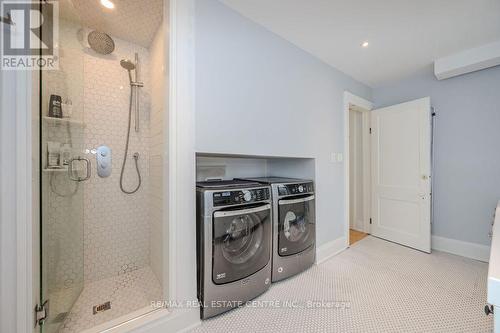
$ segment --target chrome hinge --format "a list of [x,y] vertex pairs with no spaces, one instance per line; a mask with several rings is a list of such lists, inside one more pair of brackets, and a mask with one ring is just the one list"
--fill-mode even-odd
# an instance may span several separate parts
[[7,24],[8,25],[15,25],[15,24],[12,20],[11,14],[9,13],[7,13],[6,16],[0,16],[0,22],[3,23]]
[[35,326],[38,325],[43,326],[45,322],[48,317],[48,300],[47,300],[41,305],[37,304],[35,307]]

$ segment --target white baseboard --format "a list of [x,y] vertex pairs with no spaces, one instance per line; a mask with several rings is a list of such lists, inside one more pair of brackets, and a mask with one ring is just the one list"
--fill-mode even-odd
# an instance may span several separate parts
[[432,236],[432,249],[449,253],[473,259],[485,262],[489,262],[490,251],[490,246],[474,243],[466,242],[458,240],[436,236]]
[[175,309],[166,315],[162,315],[158,310],[150,316],[139,319],[138,323],[133,321],[128,325],[124,325],[115,332],[120,333],[124,332],[131,333],[175,333],[186,332],[201,324],[199,308],[189,308],[187,309]]
[[347,242],[345,237],[341,237],[320,246],[316,250],[316,264],[320,264],[339,253],[347,248]]

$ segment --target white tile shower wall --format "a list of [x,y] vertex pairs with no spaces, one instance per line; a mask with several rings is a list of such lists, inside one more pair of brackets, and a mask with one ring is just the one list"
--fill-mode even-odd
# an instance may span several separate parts
[[[84,263],[85,283],[129,272],[149,264],[149,165],[150,95],[151,83],[149,69],[149,51],[143,47],[115,38],[116,49],[111,55],[103,56],[87,49],[84,56],[84,95],[85,143],[88,150],[103,145],[110,146],[112,153],[112,172],[109,178],[99,178],[94,169],[91,179],[85,183],[84,200]],[[128,158],[124,175],[124,188],[130,191],[139,183],[132,156],[136,152],[140,153],[139,165],[142,181],[140,190],[131,196],[121,192],[119,184],[120,174],[127,132],[130,91],[127,71],[120,66],[120,58],[134,59],[134,52],[139,53],[141,79],[146,85],[140,89],[140,133],[134,132],[134,117],[133,113]],[[95,168],[95,156],[91,155],[92,164]]]
[[149,176],[153,181],[150,182],[149,218],[150,224],[150,262],[151,268],[159,281],[163,281],[163,276],[162,272],[163,264],[163,204],[163,171],[164,159],[163,155],[164,147],[164,137],[163,132],[165,117],[164,118],[165,96],[164,92],[165,86],[164,78],[168,73],[165,65],[164,33],[161,26],[156,33],[150,48],[151,97],[151,115],[150,119],[151,123],[150,134]]

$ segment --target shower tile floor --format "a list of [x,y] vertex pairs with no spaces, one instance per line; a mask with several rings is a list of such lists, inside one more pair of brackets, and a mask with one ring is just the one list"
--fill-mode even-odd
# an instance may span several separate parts
[[[151,301],[157,301],[162,299],[162,290],[159,282],[152,270],[148,266],[131,272],[89,283],[85,287],[61,326],[59,333],[74,333],[82,331],[143,308],[148,309],[144,311],[154,310],[151,306]],[[111,301],[111,309],[93,315],[93,306],[105,303]]]

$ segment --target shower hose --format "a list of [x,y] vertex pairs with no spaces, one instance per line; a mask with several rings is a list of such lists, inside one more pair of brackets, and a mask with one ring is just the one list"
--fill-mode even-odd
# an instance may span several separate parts
[[[139,154],[138,152],[134,153],[133,157],[135,162],[135,166],[138,177],[138,184],[134,190],[128,191],[124,189],[123,182],[124,171],[125,169],[129,147],[130,135],[131,126],[131,122],[133,95],[134,87],[131,85],[129,106],[128,123],[125,150],[120,176],[120,188],[123,193],[128,194],[133,194],[138,191],[141,185],[142,181],[140,172],[138,164]],[[138,94],[137,87],[136,89],[136,94]],[[137,113],[140,110],[136,110]]]

